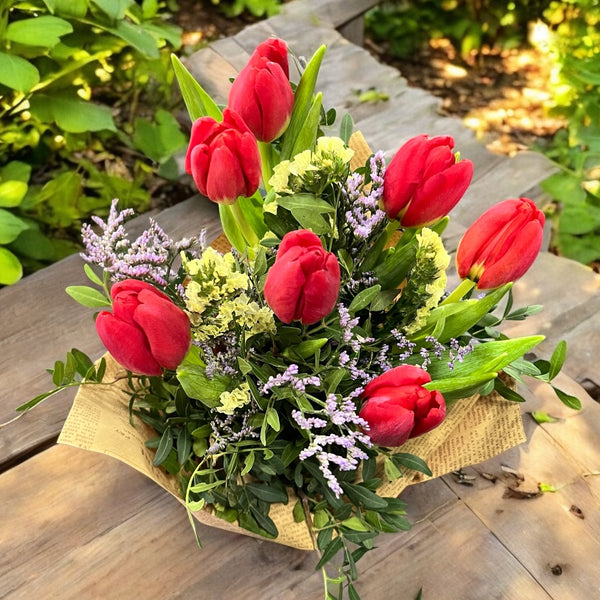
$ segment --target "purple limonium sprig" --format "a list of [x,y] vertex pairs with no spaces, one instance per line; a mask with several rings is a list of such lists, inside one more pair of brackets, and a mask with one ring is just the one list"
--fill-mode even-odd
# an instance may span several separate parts
[[[357,414],[353,398],[363,392],[363,387],[356,389],[351,395],[340,400],[333,394],[328,395],[325,405],[324,410],[318,413],[319,417],[305,417],[301,411],[293,411],[292,416],[299,426],[310,433],[311,439],[310,445],[300,453],[299,458],[305,460],[314,456],[317,460],[321,471],[329,487],[338,498],[342,495],[343,491],[331,467],[333,463],[340,471],[350,471],[356,469],[360,461],[368,458],[367,454],[358,444],[371,448],[372,444],[366,432],[369,424]],[[321,433],[315,433],[315,429],[323,429],[331,424],[336,427],[337,432]]]
[[117,210],[118,199],[113,200],[106,222],[96,216],[92,216],[92,220],[101,232],[97,234],[91,224],[84,224],[82,228],[82,240],[85,248],[81,255],[86,262],[97,265],[110,274],[112,282],[130,278],[141,279],[162,287],[167,286],[175,274],[170,269],[174,259],[182,251],[189,251],[196,246],[201,251],[205,246],[205,235],[203,231],[199,237],[185,238],[176,242],[169,237],[154,219],[150,218],[150,226],[132,242],[124,226],[125,222],[135,215],[132,209]]
[[298,376],[299,369],[297,364],[291,364],[284,372],[274,376],[270,376],[266,383],[261,388],[261,393],[264,394],[268,393],[272,388],[279,387],[288,386],[300,392],[304,392],[307,386],[311,385],[319,387],[321,383],[320,379],[316,376]]
[[237,359],[240,353],[240,346],[235,332],[229,332],[221,336],[203,342],[197,341],[192,342],[201,349],[206,366],[205,371],[206,376],[211,380],[216,376],[235,376],[238,374],[237,363]]
[[371,181],[370,186],[364,186],[364,176],[355,174],[348,178],[346,185],[342,190],[342,194],[349,208],[345,212],[346,219],[356,238],[364,240],[369,238],[377,228],[386,218],[386,213],[379,208],[383,189],[383,177],[385,170],[385,162],[383,152],[379,151],[370,159]]
[[353,380],[361,380],[364,384],[374,377],[359,366],[360,356],[363,345],[374,341],[373,337],[362,337],[354,332],[354,328],[358,326],[359,322],[359,317],[351,318],[349,311],[342,303],[338,303],[338,312],[340,316],[341,338],[340,343],[348,345],[352,352],[352,356],[345,350],[341,351],[338,358],[339,365],[348,369],[350,376]]
[[395,340],[398,348],[401,352],[397,357],[398,360],[402,362],[408,359],[412,354],[416,346],[416,344],[408,339],[404,334],[396,329],[392,329],[391,333]]
[[[253,401],[251,404],[236,410],[235,414],[227,415],[223,415],[215,410],[211,410],[212,418],[210,424],[213,434],[212,438],[213,442],[206,452],[209,455],[215,454],[225,449],[228,444],[244,439],[255,439],[259,437],[258,432],[249,424],[250,418],[258,412],[258,408]],[[240,429],[234,430],[232,425],[241,418]]]

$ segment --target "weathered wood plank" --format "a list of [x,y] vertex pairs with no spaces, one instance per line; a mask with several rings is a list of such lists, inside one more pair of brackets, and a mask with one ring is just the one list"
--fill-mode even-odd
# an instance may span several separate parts
[[[499,481],[494,483],[480,477],[476,478],[473,487],[459,485],[449,476],[445,480],[489,530],[541,585],[554,600],[573,600],[597,596],[599,587],[596,568],[591,566],[600,558],[600,515],[598,509],[598,496],[589,484],[579,451],[585,456],[594,455],[593,464],[598,465],[598,433],[595,428],[575,435],[560,435],[555,433],[567,424],[578,419],[582,425],[600,417],[600,407],[583,395],[587,413],[573,415],[561,423],[540,427],[531,420],[525,422],[528,438],[528,443],[473,468],[465,469],[468,474],[483,472],[502,475],[502,464],[507,465],[525,477],[518,490],[536,491],[539,482],[556,486],[556,493],[546,493],[534,499],[526,500],[504,497],[505,485]],[[580,518],[570,509],[574,505],[580,508],[585,518]],[[566,448],[555,440],[555,435],[569,441]],[[510,476],[509,485],[516,481]]]
[[[105,351],[93,328],[93,310],[84,307],[69,299],[63,290],[70,285],[82,285],[88,283],[83,272],[83,261],[76,255],[29,276],[15,285],[0,290],[0,328],[2,343],[0,366],[2,393],[0,397],[0,422],[6,422],[15,416],[14,408],[52,387],[52,383],[45,370],[53,366],[56,359],[64,359],[66,352],[75,346],[97,358]],[[50,399],[43,405],[1,430],[0,441],[0,466],[58,436],[74,395],[66,393]],[[221,233],[216,205],[196,197],[163,212],[155,218],[173,238],[196,234],[205,227],[209,240]],[[148,225],[147,216],[142,216],[132,225],[134,234],[136,226],[140,231]]]

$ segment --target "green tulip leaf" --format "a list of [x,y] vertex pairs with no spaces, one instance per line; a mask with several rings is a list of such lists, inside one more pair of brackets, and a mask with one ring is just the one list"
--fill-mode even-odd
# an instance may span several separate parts
[[298,147],[297,139],[302,133],[309,112],[314,105],[313,98],[316,82],[321,63],[326,50],[326,46],[322,45],[315,53],[307,65],[301,77],[296,89],[294,106],[288,127],[283,137],[281,153],[281,160],[289,159],[294,156],[294,148]]
[[210,96],[194,78],[175,54],[171,55],[172,64],[187,110],[192,121],[205,116],[209,116],[213,118],[217,121],[221,121],[222,117],[222,112]]

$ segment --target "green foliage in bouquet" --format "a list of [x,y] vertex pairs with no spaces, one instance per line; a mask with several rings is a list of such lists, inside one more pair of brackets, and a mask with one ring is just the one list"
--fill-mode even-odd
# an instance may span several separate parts
[[[352,121],[347,115],[340,121],[339,136],[325,135],[335,120],[314,88],[325,47],[309,61],[291,98],[242,94],[247,122],[231,109],[237,92],[233,86],[228,107],[222,112],[176,58],[173,65],[194,124],[186,166],[204,195],[220,203],[222,221],[232,249],[222,253],[207,245],[203,238],[172,241],[155,222],[134,241],[128,238],[125,223],[133,211],[119,211],[115,201],[106,221],[95,217],[96,228],[84,227],[85,260],[103,269],[101,277],[86,264],[86,273],[95,287],[75,286],[66,291],[84,305],[103,309],[95,320],[98,333],[115,360],[125,368],[130,411],[157,432],[146,444],[156,450],[153,464],[178,477],[189,512],[209,509],[221,518],[265,538],[276,539],[280,533],[273,517],[273,506],[292,502],[294,520],[307,523],[320,557],[316,567],[323,570],[327,598],[356,598],[357,561],[374,546],[379,533],[409,529],[403,501],[378,492],[384,484],[416,471],[432,475],[425,460],[401,449],[404,441],[432,430],[443,421],[447,406],[469,396],[495,391],[509,400],[522,401],[520,394],[498,376],[501,371],[520,381],[524,375],[551,383],[563,364],[566,348],[561,342],[549,361],[524,358],[543,339],[541,335],[510,339],[499,328],[503,321],[524,319],[541,307],[513,308],[511,283],[528,269],[541,245],[541,214],[528,199],[509,200],[493,208],[466,232],[458,251],[457,266],[463,282],[449,295],[446,290],[450,259],[441,239],[450,205],[457,202],[471,179],[472,165],[454,156],[452,138],[419,136],[402,147],[388,166],[380,151],[357,161]],[[281,39],[262,43],[236,81],[251,87],[266,77],[270,90],[287,80],[287,49]],[[19,407],[25,411],[49,396],[71,385],[113,385],[103,379],[104,361],[95,366],[75,349],[51,370],[55,389]],[[267,129],[252,120],[257,116],[276,119],[275,138],[255,142]],[[557,390],[562,401],[576,408],[579,401]],[[341,551],[341,560],[333,574],[329,565]],[[213,177],[225,168],[229,178]]]

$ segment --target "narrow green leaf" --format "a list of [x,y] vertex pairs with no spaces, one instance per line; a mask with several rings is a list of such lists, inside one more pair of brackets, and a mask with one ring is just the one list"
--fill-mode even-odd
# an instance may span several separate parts
[[245,474],[249,473],[253,466],[255,461],[255,453],[252,451],[247,454],[247,455],[244,461],[244,466],[240,474],[242,476],[247,475]]
[[283,138],[281,154],[281,160],[289,159],[293,156],[292,151],[303,128],[310,109],[313,104],[313,96],[317,78],[321,63],[326,50],[326,46],[322,45],[314,54],[305,69],[296,88],[294,106],[288,127]]
[[358,485],[342,482],[341,486],[350,500],[357,506],[362,505],[367,509],[375,510],[387,507],[387,501],[362,485]]
[[281,488],[270,485],[255,483],[247,483],[245,489],[261,500],[270,503],[280,503],[287,504],[288,500],[288,496],[285,488]]
[[394,463],[390,458],[386,458],[384,464],[384,471],[387,478],[390,483],[402,477],[402,472],[398,469]]
[[171,57],[173,68],[188,112],[192,121],[205,116],[209,116],[218,121],[222,121],[222,112],[210,96],[194,78],[176,55],[172,54]]
[[337,553],[341,549],[343,545],[343,539],[341,536],[337,536],[327,545],[323,551],[320,559],[315,568],[315,570],[319,570],[329,562]]
[[302,503],[299,499],[295,504],[293,510],[294,522],[299,523],[304,521],[306,517],[303,508]]
[[564,363],[566,356],[567,348],[567,344],[565,340],[561,340],[557,345],[550,359],[550,363],[549,378],[551,380],[557,376],[561,369]]
[[96,284],[97,285],[102,287],[103,286],[103,282],[97,274],[93,271],[92,267],[88,264],[84,264],[84,271],[86,275],[91,282]]
[[293,157],[307,149],[313,149],[316,141],[320,120],[322,104],[322,94],[320,91],[315,97],[301,129],[294,143],[291,156]]
[[556,418],[543,411],[535,411],[531,413],[532,418],[539,424],[548,423],[553,423],[557,421]]
[[70,286],[65,289],[67,294],[80,304],[84,306],[93,308],[111,306],[111,302],[99,291],[94,288],[86,286]]
[[32,399],[18,406],[15,410],[18,412],[22,412],[27,411],[31,409],[45,400],[50,397],[65,389],[64,387],[59,387],[49,392],[45,392],[36,396]]
[[192,441],[191,436],[186,427],[184,427],[179,430],[177,437],[177,446],[178,464],[183,465],[190,455],[192,450]]
[[559,399],[568,407],[575,410],[580,410],[582,406],[580,400],[576,397],[568,394],[557,388],[552,386]]
[[280,423],[279,416],[275,408],[269,407],[266,412],[266,419],[271,428],[276,431],[280,431],[281,427]]
[[278,536],[278,530],[274,522],[268,515],[263,513],[257,508],[253,505],[250,505],[250,509],[256,521],[260,527],[272,537],[275,538]]
[[361,599],[353,584],[350,581],[348,584],[348,589],[347,587],[348,592],[349,600],[361,600]]
[[52,376],[52,380],[55,386],[60,386],[63,382],[64,377],[65,373],[65,364],[61,361],[56,361],[54,366],[54,370]]
[[340,137],[346,145],[348,145],[353,132],[354,127],[354,123],[352,118],[350,114],[346,113],[343,117],[340,124]]
[[160,440],[153,462],[153,466],[158,466],[162,464],[167,458],[173,446],[173,438],[171,428],[167,427],[163,433]]
[[356,295],[349,306],[347,310],[351,313],[355,313],[365,308],[377,297],[381,290],[381,285],[377,284],[375,285],[363,290]]
[[494,388],[501,396],[510,401],[517,402],[523,402],[526,400],[519,393],[504,384],[501,379],[497,378],[494,381]]
[[392,455],[392,459],[395,463],[424,474],[428,476],[432,476],[432,473],[424,460],[417,456],[412,454],[399,452]]

